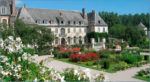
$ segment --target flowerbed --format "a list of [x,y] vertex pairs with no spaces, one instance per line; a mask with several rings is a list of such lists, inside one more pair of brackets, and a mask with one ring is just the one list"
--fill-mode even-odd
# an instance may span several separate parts
[[[0,80],[3,81],[35,81],[33,82],[42,81],[53,81],[57,82],[74,81],[85,81],[89,82],[94,81],[109,81],[104,74],[101,73],[96,76],[92,77],[94,76],[90,75],[90,71],[88,70],[76,70],[69,68],[64,71],[64,74],[58,72],[53,69],[50,69],[44,66],[43,65],[44,61],[42,61],[38,64],[34,63],[33,60],[39,55],[30,54],[34,52],[33,51],[29,49],[26,49],[22,43],[21,39],[18,37],[19,38],[15,38],[11,36],[4,40],[0,40],[0,44],[2,49],[2,56],[0,56]],[[72,71],[69,71],[70,70]]]
[[99,59],[99,55],[98,55],[95,53],[88,53],[84,54],[71,54],[73,55],[69,56],[69,60],[73,62],[82,62],[93,61],[97,59],[98,57]]

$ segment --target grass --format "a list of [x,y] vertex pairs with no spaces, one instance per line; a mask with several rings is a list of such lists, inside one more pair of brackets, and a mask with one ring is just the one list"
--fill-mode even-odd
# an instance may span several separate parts
[[134,76],[134,78],[146,81],[150,81],[150,78],[148,78],[140,76]]
[[[59,59],[57,58],[53,58],[56,60],[68,63],[80,66],[93,69],[101,71],[103,71],[111,73],[113,73],[117,72],[111,69],[106,69],[98,68],[97,66],[95,67],[86,65],[86,63],[84,62],[77,62],[79,63],[75,62],[71,62],[67,59],[69,58],[63,58]],[[110,67],[111,67],[111,66],[110,65]]]

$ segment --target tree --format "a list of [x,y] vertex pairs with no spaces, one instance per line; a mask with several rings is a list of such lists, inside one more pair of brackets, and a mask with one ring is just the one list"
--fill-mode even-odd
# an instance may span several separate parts
[[39,48],[35,49],[38,53],[39,54],[49,54],[50,52],[51,47],[52,49],[52,43],[54,39],[54,36],[50,29],[49,29],[45,27],[39,26],[34,26],[33,24],[33,26],[25,24],[22,20],[18,19],[15,21],[14,27],[15,25],[15,36],[21,37],[23,43],[27,45],[28,44],[34,45],[36,44],[39,46],[37,47]]
[[146,40],[146,36],[144,30],[139,28],[135,26],[128,26],[120,25],[116,25],[111,28],[109,34],[110,32],[109,36],[116,38],[123,39],[128,42],[130,42],[128,43],[132,46],[138,45],[137,46],[143,45],[141,44]]

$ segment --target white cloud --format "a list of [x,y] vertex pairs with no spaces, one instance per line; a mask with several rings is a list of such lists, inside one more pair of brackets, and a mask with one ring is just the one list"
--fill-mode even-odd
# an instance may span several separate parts
[[18,5],[22,4],[23,2],[20,0],[15,0],[15,4]]

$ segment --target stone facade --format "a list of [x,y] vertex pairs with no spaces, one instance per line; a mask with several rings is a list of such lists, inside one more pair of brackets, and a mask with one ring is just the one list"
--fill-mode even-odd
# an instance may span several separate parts
[[108,33],[108,26],[101,17],[97,14],[95,10],[90,11],[92,12],[86,13],[84,8],[83,7],[82,12],[78,11],[72,11],[60,10],[44,9],[28,8],[27,9],[25,4],[24,7],[20,8],[21,7],[15,7],[15,0],[0,0],[1,5],[0,6],[0,23],[5,23],[9,24],[16,19],[22,19],[26,24],[37,25],[43,26],[49,28],[55,35],[55,40],[53,44],[56,46],[60,44],[65,44],[70,45],[82,43],[83,44],[87,42],[87,36],[86,38],[87,33],[92,32],[98,32],[102,33],[104,32]]

